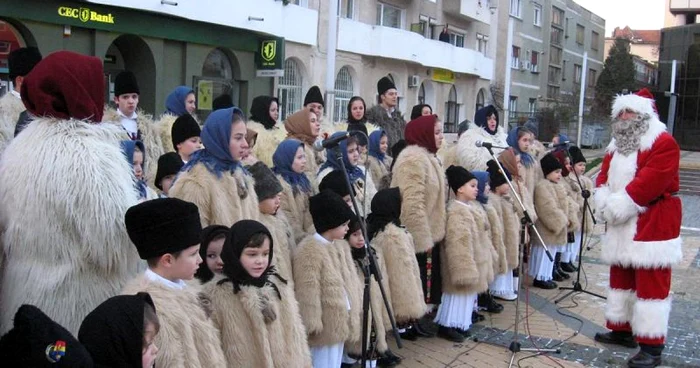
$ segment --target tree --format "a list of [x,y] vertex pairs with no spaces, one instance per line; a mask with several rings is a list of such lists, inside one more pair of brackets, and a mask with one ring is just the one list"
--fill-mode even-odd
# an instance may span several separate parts
[[623,92],[623,90],[633,91],[638,87],[635,77],[635,72],[633,58],[629,50],[630,40],[623,38],[616,38],[605,61],[603,70],[595,86],[595,99],[593,107],[593,113],[602,116],[609,116],[611,109],[611,104],[614,96]]

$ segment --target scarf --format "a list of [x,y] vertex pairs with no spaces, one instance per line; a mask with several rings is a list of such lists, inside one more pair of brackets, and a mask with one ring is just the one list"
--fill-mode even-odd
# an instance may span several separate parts
[[[367,108],[366,107],[365,100],[358,96],[353,96],[355,97],[352,97],[347,105],[347,121],[348,125],[355,124],[365,124],[367,120],[366,115]],[[358,120],[353,118],[351,108],[352,104],[356,101],[361,101],[363,105],[365,113],[362,118]]]
[[512,147],[515,152],[520,155],[521,159],[521,163],[528,168],[534,164],[535,160],[528,152],[524,152],[520,150],[519,143],[518,144],[519,138],[518,138],[521,127],[514,127],[508,134],[507,138],[507,142],[510,147]]
[[194,91],[192,88],[185,86],[178,86],[167,96],[166,101],[166,112],[179,117],[188,113],[185,102],[189,94],[194,93]]
[[376,234],[384,230],[389,223],[393,223],[397,226],[401,226],[400,218],[401,212],[401,194],[399,188],[396,187],[379,190],[372,199],[371,208],[371,212],[367,219],[367,232],[370,240],[374,238]]
[[499,161],[507,171],[511,173],[512,176],[516,178],[520,178],[515,150],[514,148],[509,148],[503,151],[502,151],[498,158]]
[[234,160],[230,152],[229,145],[231,133],[233,117],[234,112],[243,115],[243,113],[238,107],[216,110],[209,115],[201,132],[201,138],[204,148],[195,152],[191,155],[190,159],[184,166],[182,171],[188,171],[200,162],[212,173],[220,178],[223,172],[234,173],[237,168],[241,168],[245,172],[247,172],[240,162]]
[[220,225],[210,225],[203,229],[200,236],[200,247],[199,251],[200,257],[204,260],[203,265],[200,265],[195,274],[195,277],[199,279],[203,284],[209,281],[214,277],[214,273],[209,268],[206,263],[206,259],[208,247],[212,241],[222,235],[224,236],[228,234],[229,229],[227,227]]
[[[475,113],[474,122],[475,124],[483,129],[491,135],[495,135],[498,130],[498,126],[499,118],[498,113],[496,109],[493,105],[489,105],[485,107],[480,109]],[[489,129],[487,121],[489,115],[495,115],[497,123],[496,127],[493,131]]]
[[21,88],[22,101],[27,109],[33,116],[40,117],[46,116],[61,119],[70,119],[87,120],[91,122],[98,123],[102,121],[104,109],[104,81],[102,61],[98,58],[81,55],[70,51],[58,51],[49,55],[36,65],[31,72],[25,78]]
[[478,184],[478,194],[476,199],[483,205],[488,204],[488,198],[485,192],[486,185],[489,183],[489,176],[488,172],[482,171],[472,171],[471,173],[477,178]]
[[288,133],[287,137],[297,139],[312,146],[318,137],[313,135],[310,124],[310,120],[309,118],[311,111],[308,107],[303,109],[287,117],[284,123],[285,128]]
[[[269,278],[272,274],[285,284],[288,282],[277,274],[273,262],[273,239],[271,234],[267,228],[262,224],[253,220],[242,220],[235,223],[231,228],[229,232],[222,248],[221,257],[224,263],[223,272],[225,278],[219,281],[218,285],[229,282],[233,283],[233,288],[234,294],[239,292],[241,286],[253,286],[259,288],[269,284],[276,292],[281,300],[281,295],[277,287]],[[254,278],[246,271],[240,261],[241,255],[253,236],[260,233],[264,234],[268,237],[270,245],[268,259],[268,266],[260,277]]]
[[294,139],[286,139],[279,144],[273,156],[273,172],[281,176],[292,187],[293,193],[297,193],[300,191],[306,193],[312,193],[312,186],[307,176],[303,173],[298,173],[293,170],[292,167],[297,151],[301,146],[303,150],[304,145],[301,141]]
[[405,131],[405,139],[408,145],[416,145],[424,148],[434,155],[438,149],[435,140],[435,134],[434,130],[437,119],[437,115],[428,115],[426,116],[421,116],[416,119],[410,121],[407,125]]
[[[145,168],[146,160],[146,155],[145,148],[144,144],[140,141],[125,140],[120,142],[121,148],[124,155],[127,161],[131,167],[133,172],[133,158],[135,150],[137,147],[141,150],[143,157],[142,167]],[[135,179],[134,185],[139,194],[139,199],[146,199],[147,195],[147,185],[142,175],[141,179]]]
[[279,107],[279,102],[277,98],[269,96],[258,96],[253,99],[250,111],[250,119],[259,122],[268,130],[272,129],[275,125],[276,121],[271,118],[269,111],[272,102],[276,102]]
[[561,173],[562,177],[567,177],[570,173],[566,166],[566,160],[568,156],[568,154],[567,150],[563,149],[559,149],[552,152],[553,155],[561,165]]
[[[342,154],[342,159],[351,183],[355,182],[359,179],[364,179],[366,174],[357,166],[351,164],[348,157],[348,148],[347,139],[340,141],[338,147]],[[326,153],[327,160],[319,169],[319,173],[327,168],[331,168],[334,170],[342,170],[341,164],[336,155],[335,148],[327,148]],[[341,131],[333,134],[329,139],[335,138],[347,134],[347,132]]]
[[422,115],[422,111],[424,107],[428,107],[432,114],[432,108],[430,105],[426,104],[420,104],[413,106],[411,114],[411,120],[413,120],[421,116]]
[[382,137],[386,136],[386,132],[382,129],[378,129],[370,134],[369,139],[369,155],[376,158],[378,161],[383,162],[385,158],[386,154],[380,151],[380,142]]

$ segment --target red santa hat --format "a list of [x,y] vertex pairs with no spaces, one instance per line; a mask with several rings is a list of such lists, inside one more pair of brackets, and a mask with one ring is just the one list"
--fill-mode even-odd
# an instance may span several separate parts
[[632,94],[620,95],[616,96],[612,107],[611,116],[613,119],[617,117],[622,110],[629,109],[641,113],[647,113],[653,116],[658,116],[658,112],[656,108],[654,96],[646,87]]

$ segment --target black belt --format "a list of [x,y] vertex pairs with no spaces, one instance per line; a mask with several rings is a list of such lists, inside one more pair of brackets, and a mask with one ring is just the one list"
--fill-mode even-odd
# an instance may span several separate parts
[[665,193],[659,196],[651,201],[648,206],[651,206],[657,203],[662,200],[677,196],[678,192],[673,192],[669,193]]

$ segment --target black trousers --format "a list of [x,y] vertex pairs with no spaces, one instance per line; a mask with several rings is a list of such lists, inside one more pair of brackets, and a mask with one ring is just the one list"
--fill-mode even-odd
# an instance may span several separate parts
[[416,256],[420,271],[420,276],[422,284],[425,303],[437,305],[441,303],[442,289],[442,284],[440,258],[439,244],[435,244],[435,246],[429,251],[422,253],[417,253]]

